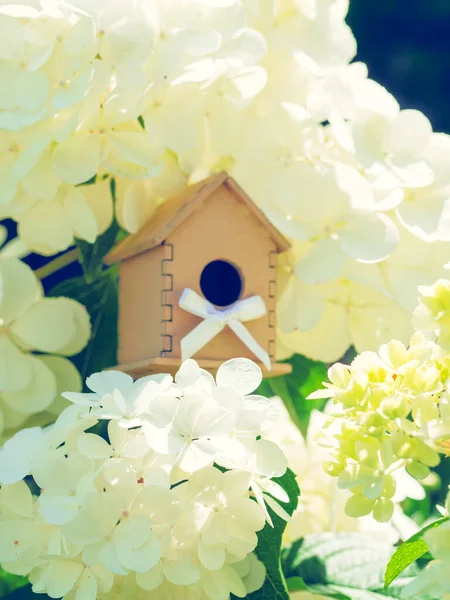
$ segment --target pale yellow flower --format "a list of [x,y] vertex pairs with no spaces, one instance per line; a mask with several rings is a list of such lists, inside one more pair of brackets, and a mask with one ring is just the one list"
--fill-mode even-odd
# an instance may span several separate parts
[[[3,439],[32,419],[39,418],[43,422],[52,420],[51,414],[59,404],[60,393],[67,384],[82,387],[79,374],[71,362],[59,355],[72,355],[78,353],[86,344],[90,335],[89,317],[84,307],[76,301],[66,298],[44,298],[41,284],[29,267],[15,258],[1,258],[0,263],[1,292],[0,309],[1,320],[0,343],[0,435]],[[47,413],[47,416],[35,417],[39,413]]]

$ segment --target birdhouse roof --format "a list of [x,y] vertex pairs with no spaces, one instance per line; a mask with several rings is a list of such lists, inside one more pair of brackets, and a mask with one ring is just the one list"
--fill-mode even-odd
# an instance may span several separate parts
[[149,250],[162,244],[174,230],[178,227],[191,215],[202,206],[205,201],[221,186],[226,186],[228,190],[246,204],[253,214],[267,230],[275,244],[279,253],[289,250],[290,243],[276,228],[235,181],[224,171],[187,188],[182,194],[167,200],[158,208],[153,216],[138,232],[130,235],[114,247],[105,258],[106,264],[113,264]]

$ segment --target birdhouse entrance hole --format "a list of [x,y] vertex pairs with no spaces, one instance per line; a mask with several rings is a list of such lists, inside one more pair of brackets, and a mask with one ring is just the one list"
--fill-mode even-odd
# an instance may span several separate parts
[[200,281],[200,288],[205,298],[212,304],[219,307],[226,307],[231,305],[237,301],[241,295],[243,287],[243,280],[238,268],[231,263],[224,260],[214,260],[205,266],[201,274]]

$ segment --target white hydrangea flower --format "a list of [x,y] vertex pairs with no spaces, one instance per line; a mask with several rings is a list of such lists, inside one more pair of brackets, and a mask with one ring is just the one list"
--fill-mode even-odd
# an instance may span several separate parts
[[[47,255],[66,249],[75,237],[92,243],[111,223],[114,205],[116,220],[129,232],[139,231],[161,202],[222,168],[230,172],[283,233],[302,248],[286,273],[279,272],[279,357],[299,352],[324,361],[337,360],[352,343],[362,352],[395,337],[406,340],[411,334],[410,318],[417,299],[417,286],[432,284],[447,258],[450,229],[448,213],[448,136],[433,133],[429,120],[417,110],[402,110],[389,92],[368,77],[366,64],[355,62],[356,41],[346,22],[348,0],[285,0],[281,2],[222,0],[137,0],[130,5],[126,0],[77,0],[65,5],[54,1],[32,0],[0,6],[0,80],[9,82],[0,101],[0,215],[18,221],[20,238],[29,248]],[[333,337],[327,334],[338,318],[343,324]],[[115,203],[111,195],[112,179],[116,192]]]
[[[54,197],[50,199],[35,196],[40,193],[36,187],[27,196],[35,199],[33,204],[17,215],[18,227],[18,235],[28,247],[44,255],[51,255],[65,249],[72,244],[74,236],[90,243],[94,243],[98,235],[102,234],[111,225],[113,218],[113,201],[110,188],[110,180],[106,179],[92,185],[80,187],[71,186],[66,184],[60,185],[58,190]],[[40,172],[39,177],[45,177],[46,173]]]
[[44,298],[41,284],[31,269],[24,263],[14,258],[0,258],[0,317],[1,321],[0,344],[0,439],[8,437],[37,413],[52,413],[58,410],[61,387],[68,385],[81,389],[81,382],[78,372],[72,363],[58,354],[71,356],[82,350],[91,335],[89,317],[84,307],[76,301],[66,298]]
[[[174,379],[167,375],[145,377],[137,381],[123,373],[112,371],[95,374],[88,378],[89,393],[66,392],[64,396],[75,403],[64,410],[54,425],[44,430],[36,428],[22,430],[0,449],[0,560],[4,569],[28,575],[35,592],[68,600],[77,597],[189,598],[193,600],[228,600],[231,594],[243,598],[263,586],[266,570],[253,553],[258,543],[257,533],[272,522],[266,504],[285,520],[290,517],[272,496],[284,503],[290,500],[281,486],[270,478],[284,475],[288,462],[276,444],[258,438],[274,418],[271,403],[251,394],[261,381],[261,369],[249,359],[233,359],[222,364],[215,379],[192,360],[184,362]],[[107,440],[91,430],[99,419],[109,419]],[[33,497],[23,478],[31,478],[39,492]]]

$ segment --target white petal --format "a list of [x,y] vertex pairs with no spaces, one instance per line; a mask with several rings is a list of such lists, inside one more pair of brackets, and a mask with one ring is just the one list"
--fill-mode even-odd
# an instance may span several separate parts
[[44,352],[55,352],[67,345],[74,336],[76,331],[71,304],[67,302],[65,298],[43,298],[32,306],[27,312],[14,322],[11,328],[12,333],[19,338],[24,345],[30,348]]
[[232,80],[233,84],[238,92],[240,100],[245,101],[254,97],[260,93],[263,90],[267,83],[268,77],[266,70],[262,67],[258,66],[253,66],[242,70],[239,75]]
[[40,202],[36,204],[19,217],[19,235],[30,249],[35,250],[43,254],[54,254],[65,249],[73,243],[73,229],[66,213],[58,200],[49,200],[44,202]]
[[74,364],[67,359],[57,356],[47,356],[41,355],[39,358],[51,371],[56,379],[57,389],[56,397],[48,410],[53,414],[59,415],[67,406],[69,404],[60,396],[66,389],[76,390],[82,390],[82,383],[80,374]]
[[187,387],[195,384],[200,377],[201,373],[200,368],[194,359],[189,359],[183,362],[175,377],[176,384],[182,387]]
[[410,232],[426,242],[432,242],[437,240],[450,241],[450,191],[446,193],[428,193],[419,191],[416,195],[414,194],[404,200],[397,209],[397,214],[401,222]]
[[123,521],[114,529],[114,541],[117,545],[119,547],[130,549],[137,549],[143,546],[149,539],[151,535],[151,527],[149,519],[143,515],[133,515]]
[[402,152],[407,151],[408,153],[420,155],[427,148],[432,132],[432,127],[428,118],[421,112],[417,110],[408,109],[400,111],[390,126],[388,133],[386,142],[390,152]]
[[152,188],[152,180],[143,180],[141,181],[127,181],[127,185],[119,185],[119,193],[116,192],[117,199],[116,208],[116,212],[117,218],[122,226],[131,233],[135,233],[152,217],[156,210],[157,206],[157,197]]
[[267,477],[281,476],[286,472],[287,466],[287,459],[281,449],[274,443],[267,440],[258,440],[255,445],[256,456],[255,454],[257,472]]
[[39,512],[47,522],[56,525],[61,525],[68,522],[77,516],[78,510],[78,499],[72,496],[48,494],[44,492],[40,495],[38,500],[39,508]]
[[411,315],[392,303],[392,307],[366,307],[362,309],[353,311],[350,324],[354,346],[359,353],[368,350],[377,350],[381,344],[387,343],[393,339],[398,340],[406,344],[413,332],[411,321]]
[[33,303],[40,299],[42,295],[42,286],[33,271],[24,263],[16,259],[13,258],[0,261],[0,273],[2,286],[2,290],[0,298],[0,316],[7,325],[13,320],[25,312],[31,307]]
[[101,396],[112,393],[116,389],[120,391],[125,396],[132,391],[133,377],[119,371],[102,371],[104,372],[94,374],[88,377],[85,384],[93,391]]
[[83,433],[77,438],[77,446],[79,451],[84,455],[90,458],[97,459],[105,459],[110,457],[113,451],[110,445],[103,439],[99,436],[95,434]]
[[135,550],[128,550],[120,546],[118,548],[118,555],[121,562],[125,568],[130,569],[136,572],[144,573],[157,565],[161,557],[161,550],[158,538],[153,534],[151,534],[149,539],[142,547]]
[[80,190],[83,195],[85,201],[91,210],[95,218],[97,225],[96,231],[100,234],[107,230],[113,221],[113,201],[111,193],[111,180],[107,178],[93,185],[83,186]]
[[187,473],[191,473],[213,464],[217,451],[217,450],[213,443],[207,440],[196,440],[198,441],[191,442],[185,450],[180,453],[181,459],[179,463],[180,468]]
[[139,165],[146,167],[153,167],[160,157],[161,153],[161,149],[150,136],[145,132],[140,133],[130,132],[114,132],[109,134],[109,139],[111,143],[118,152],[122,156],[122,160],[130,161]]
[[5,335],[0,335],[0,388],[2,392],[9,391],[16,391],[26,388],[30,383],[32,376],[32,372],[30,364],[28,360],[28,355],[24,353]]
[[21,75],[18,79],[17,97],[19,98],[21,107],[29,111],[33,111],[39,109],[47,100],[49,89],[49,83],[47,75],[41,71],[34,72],[22,70]]
[[58,189],[61,182],[59,178],[54,174],[52,166],[52,150],[46,149],[41,155],[37,163],[25,176],[22,181],[23,189],[30,197],[45,200],[53,200],[57,194]]
[[60,91],[57,91],[53,97],[53,106],[57,111],[66,109],[82,101],[86,95],[92,82],[94,71],[92,67],[88,67],[81,71]]
[[68,560],[69,559],[59,559],[50,564],[49,568],[50,572],[48,573],[46,591],[48,595],[53,598],[60,598],[68,593],[76,584],[83,572],[84,566],[81,562]]
[[324,307],[322,298],[315,292],[315,288],[297,281],[293,276],[288,286],[279,298],[277,308],[277,323],[279,328],[285,333],[290,333],[296,330],[308,331],[317,325],[322,315]]
[[[72,356],[79,353],[87,344],[90,338],[91,332],[90,316],[85,307],[78,302],[69,298],[65,298],[66,304],[72,309],[72,317],[75,324],[75,331],[74,335],[66,345],[58,350],[58,353],[68,356]],[[74,388],[66,388],[70,390]]]
[[216,377],[217,386],[231,387],[243,395],[252,393],[260,384],[262,380],[262,373],[260,367],[250,360],[245,358],[237,358],[224,362],[219,368]]
[[164,581],[164,577],[161,563],[160,563],[150,570],[144,573],[136,573],[136,581],[139,587],[143,589],[148,591],[156,589]]
[[76,134],[60,144],[56,147],[53,156],[53,167],[58,177],[69,184],[81,184],[93,178],[98,172],[101,161],[101,147],[99,134],[87,134]]
[[13,175],[11,169],[13,162],[6,160],[2,160],[0,163],[0,182],[1,186],[0,191],[0,204],[9,204],[13,200],[16,195],[18,188],[19,181]]
[[265,494],[263,494],[264,500],[270,508],[274,511],[276,515],[287,522],[291,520],[291,518],[289,514],[282,508],[278,502],[269,496]]
[[344,164],[339,164],[335,166],[336,180],[338,187],[349,196],[351,206],[355,209],[364,210],[370,210],[374,208],[374,196],[372,186],[367,179],[360,174],[357,170]]
[[304,221],[297,220],[290,215],[285,213],[278,209],[270,207],[265,207],[264,211],[266,215],[270,220],[283,234],[296,240],[308,240],[314,237],[320,232],[320,228],[318,225]]
[[215,571],[222,568],[225,562],[225,548],[222,546],[213,546],[205,545],[200,542],[198,546],[198,555],[199,559],[202,564],[206,569]]
[[76,237],[87,241],[92,244],[96,240],[98,232],[97,225],[97,221],[93,212],[87,204],[81,191],[77,188],[73,187],[69,187],[63,197],[63,206],[71,223]]
[[338,233],[342,248],[347,255],[362,262],[379,262],[390,256],[397,246],[399,239],[399,234],[395,225],[391,219],[383,214],[365,213],[353,216],[350,222]]
[[295,272],[299,280],[312,285],[318,284],[330,281],[339,277],[343,270],[346,260],[346,255],[342,250],[338,240],[327,237],[316,242],[312,247],[308,254],[299,261],[295,268]]
[[180,560],[171,562],[165,561],[163,566],[164,574],[168,581],[177,585],[191,585],[200,580],[200,571],[188,560]]
[[342,357],[347,349],[352,343],[349,327],[349,316],[343,307],[326,302],[324,306],[324,311],[321,319],[317,325],[312,329],[308,331],[298,331],[288,334],[279,331],[277,342],[282,344],[292,352],[302,354],[314,360],[318,360],[324,362],[336,362]]
[[78,54],[83,52],[95,40],[95,26],[93,21],[88,17],[83,17],[78,14],[78,19],[76,23],[70,27],[70,29],[64,37],[63,45],[69,54]]
[[385,160],[395,174],[400,180],[403,186],[412,188],[417,187],[421,188],[432,184],[434,179],[434,173],[428,162],[427,162],[421,158],[404,153],[406,154],[397,154]]
[[31,369],[31,381],[27,386],[17,391],[4,393],[3,398],[6,403],[14,409],[22,413],[28,414],[37,413],[43,411],[52,403],[56,396],[57,389],[55,377],[51,371],[38,357],[29,355],[27,359]]

